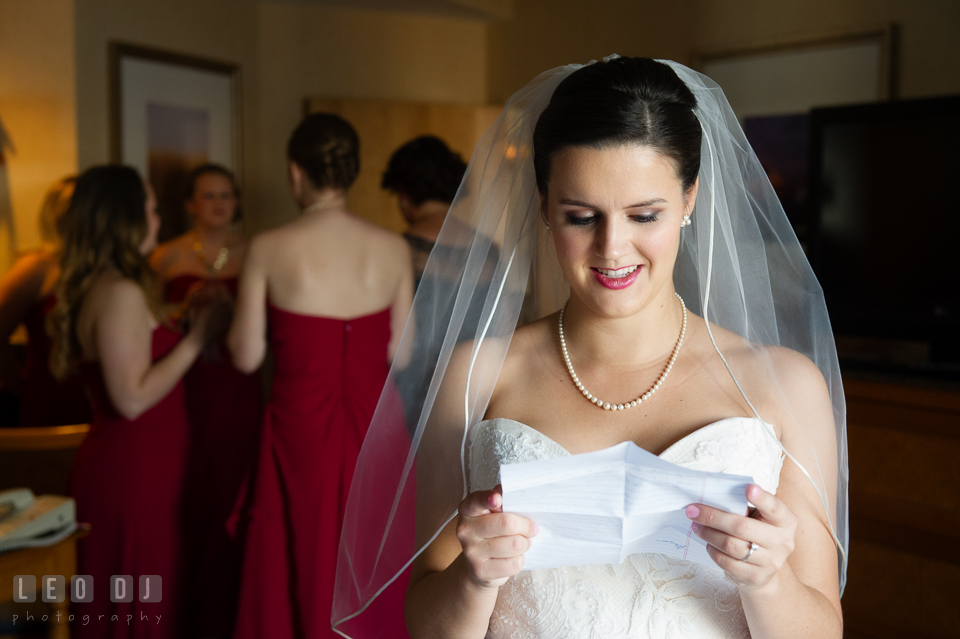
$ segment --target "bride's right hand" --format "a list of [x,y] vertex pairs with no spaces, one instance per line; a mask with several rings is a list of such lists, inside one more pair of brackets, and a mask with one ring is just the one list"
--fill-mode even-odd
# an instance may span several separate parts
[[524,553],[530,548],[530,539],[539,532],[536,523],[526,517],[502,511],[502,492],[499,484],[493,490],[472,492],[459,505],[456,533],[462,549],[469,576],[476,585],[489,588],[497,588],[522,570],[524,562]]

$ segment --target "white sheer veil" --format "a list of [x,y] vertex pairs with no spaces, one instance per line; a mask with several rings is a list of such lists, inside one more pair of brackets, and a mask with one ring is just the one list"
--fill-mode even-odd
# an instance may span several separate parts
[[[583,65],[569,65],[544,72],[508,100],[500,116],[480,140],[424,272],[401,343],[415,354],[405,370],[392,370],[359,456],[343,523],[332,616],[335,629],[345,637],[377,637],[376,600],[381,593],[406,589],[404,573],[416,557],[456,515],[457,504],[467,495],[468,434],[482,420],[513,333],[519,323],[558,311],[568,294],[549,235],[540,218],[532,148],[534,126],[560,82]],[[703,133],[698,195],[691,226],[684,230],[674,278],[676,288],[692,312],[741,337],[754,353],[751,366],[764,366],[763,375],[737,369],[717,347],[716,353],[752,411],[757,391],[742,380],[764,378],[764,395],[782,398],[792,444],[786,453],[816,487],[837,544],[841,593],[846,573],[848,476],[844,401],[834,341],[822,291],[769,181],[719,86],[702,74],[664,60],[693,92]],[[792,405],[790,387],[798,368],[809,367],[811,361],[823,376],[832,406],[834,433],[803,422],[804,407]]]

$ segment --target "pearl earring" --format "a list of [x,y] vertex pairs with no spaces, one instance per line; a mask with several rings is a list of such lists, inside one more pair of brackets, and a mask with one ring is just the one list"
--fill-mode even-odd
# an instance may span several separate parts
[[689,214],[683,216],[682,221],[680,226],[683,227],[689,226],[692,222]]
[[547,230],[551,229],[550,228],[550,226],[549,222],[545,220],[545,225]]

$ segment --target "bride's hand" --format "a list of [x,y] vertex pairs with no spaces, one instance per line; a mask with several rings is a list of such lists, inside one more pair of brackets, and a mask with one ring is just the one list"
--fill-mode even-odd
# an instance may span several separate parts
[[502,585],[512,576],[520,572],[524,563],[524,553],[530,548],[530,539],[537,534],[537,525],[530,519],[514,514],[502,512],[502,491],[499,485],[491,490],[471,493],[460,503],[456,534],[462,548],[469,575],[476,585],[489,588],[496,588]]
[[[798,518],[778,497],[765,491],[755,484],[751,484],[746,491],[747,498],[756,508],[756,512],[749,516],[740,516],[700,504],[693,504],[687,507],[686,514],[694,522],[692,526],[697,535],[707,542],[707,552],[714,561],[742,591],[759,589],[771,582],[782,568],[795,547],[795,537]],[[755,543],[758,547],[751,553],[751,543]]]

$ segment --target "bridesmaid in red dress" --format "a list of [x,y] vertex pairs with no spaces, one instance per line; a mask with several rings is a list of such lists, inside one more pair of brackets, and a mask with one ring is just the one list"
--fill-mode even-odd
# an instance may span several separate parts
[[[289,174],[293,196],[304,213],[292,222],[253,238],[242,273],[235,316],[228,338],[235,364],[244,371],[258,368],[269,345],[273,346],[276,370],[267,407],[256,473],[245,521],[247,533],[235,639],[335,638],[331,625],[332,592],[343,512],[357,456],[393,359],[405,357],[395,351],[412,302],[413,279],[409,249],[400,237],[353,215],[346,208],[346,193],[359,171],[358,137],[350,124],[335,115],[317,114],[307,117],[294,132],[288,144]],[[383,636],[401,637],[406,634],[400,614],[393,632]]]
[[[88,423],[91,416],[90,406],[79,377],[74,375],[60,381],[54,378],[49,367],[50,339],[46,329],[46,318],[55,303],[53,291],[59,276],[59,238],[56,232],[57,221],[69,205],[76,178],[64,178],[53,185],[46,195],[40,214],[40,225],[43,244],[39,249],[21,255],[0,281],[0,384],[6,398],[19,396],[18,419],[13,423],[0,425],[45,426]],[[28,337],[25,367],[20,371],[10,344],[10,336],[21,322],[25,325]]]
[[[133,168],[114,165],[91,168],[79,177],[71,205],[59,224],[64,239],[56,305],[50,314],[53,331],[52,371],[59,376],[78,368],[95,406],[90,432],[76,455],[70,492],[76,500],[78,520],[93,525],[90,534],[78,542],[78,574],[93,576],[93,602],[72,604],[74,638],[182,638],[180,603],[183,594],[181,545],[183,489],[187,458],[188,430],[182,378],[202,350],[225,326],[224,308],[212,306],[192,313],[190,331],[184,336],[163,324],[152,273],[145,256],[154,248],[159,225],[154,196]],[[128,575],[134,578],[131,602],[111,603],[110,576]],[[160,575],[162,584],[153,583],[151,600],[139,588],[139,576]]]
[[[262,387],[259,372],[243,373],[235,368],[224,344],[205,350],[184,378],[188,416],[191,424],[191,450],[188,478],[187,512],[190,523],[187,542],[190,623],[198,637],[230,637],[234,620],[242,550],[241,544],[227,534],[226,523],[244,479],[254,463],[263,415]],[[197,298],[235,297],[239,272],[248,243],[232,229],[238,217],[238,189],[231,172],[220,165],[204,164],[189,173],[184,205],[193,222],[193,230],[158,247],[149,260],[158,274],[165,301],[185,307],[189,298],[195,305]]]

